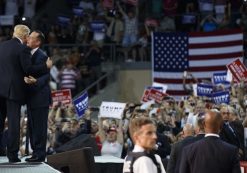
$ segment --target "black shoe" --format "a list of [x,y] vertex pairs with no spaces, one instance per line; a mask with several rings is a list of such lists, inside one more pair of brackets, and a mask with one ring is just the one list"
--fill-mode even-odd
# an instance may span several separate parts
[[33,157],[27,158],[24,160],[27,162],[43,162],[46,160],[41,158],[40,158],[36,156],[31,156]]
[[0,156],[6,156],[6,149],[0,148]]
[[9,159],[9,163],[15,163],[20,162],[22,161],[18,158],[11,158],[13,159]]

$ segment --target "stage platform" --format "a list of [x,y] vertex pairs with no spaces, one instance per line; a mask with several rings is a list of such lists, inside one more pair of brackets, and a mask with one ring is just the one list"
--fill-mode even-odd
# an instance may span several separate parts
[[3,173],[61,173],[50,166],[43,162],[37,163],[31,163],[25,162],[25,157],[20,159],[23,161],[22,162],[16,163],[9,163],[7,157],[0,157],[0,172]]

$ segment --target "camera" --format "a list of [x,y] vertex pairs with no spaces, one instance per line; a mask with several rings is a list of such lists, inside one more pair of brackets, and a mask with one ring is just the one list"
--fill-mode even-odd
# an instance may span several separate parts
[[109,10],[107,15],[110,17],[115,17],[116,14],[116,10],[114,9],[110,9],[112,10]]

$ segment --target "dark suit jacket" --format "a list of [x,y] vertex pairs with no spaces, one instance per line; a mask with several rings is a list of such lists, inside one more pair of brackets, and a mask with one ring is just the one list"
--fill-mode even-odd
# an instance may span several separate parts
[[[230,124],[232,128],[234,131],[234,133],[232,131],[228,126],[224,123],[220,132],[220,134],[219,134],[221,139],[226,142],[230,144],[234,145],[239,148],[240,148],[240,140],[238,136],[237,132],[231,124]],[[233,134],[235,133],[235,135]]]
[[178,173],[179,171],[179,166],[181,161],[182,149],[186,146],[190,144],[195,142],[195,138],[193,136],[189,136],[180,141],[173,144],[172,147],[169,162],[168,160],[167,173]]
[[47,68],[45,64],[34,66],[31,65],[30,53],[30,49],[24,45],[20,43],[20,42],[17,38],[13,38],[13,39],[0,43],[0,73],[2,77],[0,79],[0,96],[8,99],[15,100],[21,103],[25,103],[25,89],[24,76],[28,75],[32,75],[38,72],[43,73],[47,72]]
[[[48,70],[47,73],[43,74],[41,73],[37,73],[33,76],[37,79],[37,82],[33,85],[28,85],[27,91],[29,98],[28,96],[27,102],[30,107],[30,108],[47,107],[50,105],[51,101],[51,91],[49,86],[50,74]],[[32,56],[32,64],[34,65],[38,65],[46,62],[47,58],[48,58],[41,49],[37,49],[37,50]]]
[[235,173],[241,173],[240,169],[240,165],[238,155],[238,151],[237,147],[234,146],[223,141],[219,138],[217,137],[209,136],[192,144],[187,146],[183,148],[182,158],[180,166],[179,173]]

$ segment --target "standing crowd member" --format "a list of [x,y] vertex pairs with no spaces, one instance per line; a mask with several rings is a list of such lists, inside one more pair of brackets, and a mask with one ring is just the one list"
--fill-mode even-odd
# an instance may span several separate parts
[[24,25],[16,25],[13,34],[13,39],[0,43],[0,74],[5,77],[0,78],[0,116],[0,136],[1,138],[3,133],[4,127],[4,123],[7,115],[8,121],[8,126],[7,149],[7,156],[10,162],[18,162],[22,161],[18,158],[19,145],[20,141],[20,113],[21,105],[25,103],[26,99],[25,86],[24,77],[26,76],[38,74],[45,74],[52,65],[52,62],[49,58],[46,62],[39,65],[32,65],[30,53],[30,49],[25,45],[31,29]]
[[183,149],[182,158],[180,166],[179,173],[198,173],[196,172],[205,173],[209,172],[214,173],[239,173],[241,172],[240,168],[240,164],[238,154],[238,148],[221,140],[218,135],[222,126],[223,120],[219,112],[208,111],[205,115],[205,133],[206,133],[205,137],[197,142],[187,146]]
[[[31,162],[40,162],[45,161],[46,153],[47,131],[47,126],[49,106],[51,102],[51,91],[49,85],[50,74],[48,70],[47,73],[43,74],[38,73],[34,75],[35,82],[32,86],[32,80],[27,89],[27,93],[28,95],[27,99],[28,119],[28,130],[30,138],[31,147],[33,151],[32,157],[26,159],[26,161]],[[36,30],[30,34],[27,44],[27,46],[31,48],[32,62],[33,65],[38,65],[43,63],[47,61],[48,57],[40,48],[40,47],[45,40],[44,34],[40,31]],[[25,83],[29,83],[28,79]]]
[[125,159],[123,169],[123,173],[166,173],[166,172],[163,166],[161,159],[157,154],[153,154],[153,150],[155,149],[156,139],[157,139],[156,132],[156,127],[154,123],[150,118],[140,117],[138,118],[134,118],[131,122],[129,126],[129,130],[131,138],[135,145],[133,151],[129,152]]

